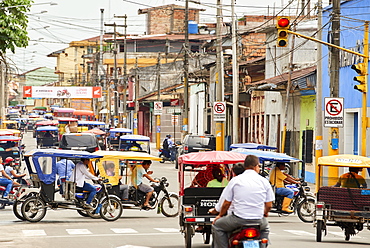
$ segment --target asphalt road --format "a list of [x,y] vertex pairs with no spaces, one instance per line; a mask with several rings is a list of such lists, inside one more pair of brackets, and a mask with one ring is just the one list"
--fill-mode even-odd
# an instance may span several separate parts
[[[6,209],[0,210],[0,248],[16,247],[59,248],[57,247],[80,248],[86,247],[93,248],[177,248],[184,247],[184,238],[179,231],[178,218],[167,218],[161,214],[157,214],[155,210],[145,211],[126,209],[119,220],[112,222],[108,222],[101,219],[94,219],[83,217],[73,210],[48,210],[44,219],[37,223],[32,223],[20,221],[13,215],[11,207],[7,206]],[[312,224],[301,222],[296,215],[280,217],[271,213],[269,219],[271,232],[270,237],[271,245],[268,247],[295,247],[304,248],[321,247],[328,248],[369,247],[370,241],[370,233],[366,228],[356,236],[352,237],[350,241],[345,241],[343,233],[339,227],[329,227],[327,236],[323,236],[323,242],[319,243],[315,242],[315,229]],[[154,172],[153,177],[166,176],[169,180],[170,184],[169,191],[178,192],[177,175],[174,165],[168,162],[164,164],[155,161],[151,168]],[[210,245],[204,245],[201,234],[197,233],[193,239],[193,248],[203,248],[210,247]],[[25,138],[27,150],[35,147],[34,140],[29,132]]]

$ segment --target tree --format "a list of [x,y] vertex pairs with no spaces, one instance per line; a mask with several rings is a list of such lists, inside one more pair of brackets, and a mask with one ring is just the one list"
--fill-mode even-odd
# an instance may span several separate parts
[[2,0],[0,3],[0,55],[1,57],[5,54],[8,49],[14,53],[16,47],[26,47],[29,41],[28,32],[26,31],[28,23],[28,18],[26,14],[30,9],[32,0]]

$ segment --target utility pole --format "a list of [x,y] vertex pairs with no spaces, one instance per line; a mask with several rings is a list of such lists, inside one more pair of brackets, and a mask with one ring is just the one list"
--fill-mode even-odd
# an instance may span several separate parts
[[136,56],[135,63],[135,78],[134,76],[135,84],[135,104],[134,121],[134,134],[138,134],[138,120],[139,104],[139,100],[138,102],[139,96],[139,80],[137,71],[138,69],[138,59]]
[[363,52],[365,56],[364,58],[364,62],[366,74],[364,78],[365,78],[365,85],[366,89],[362,93],[362,125],[361,134],[362,138],[361,145],[361,155],[365,157],[367,156],[366,151],[367,142],[367,138],[366,133],[368,125],[367,110],[367,101],[368,81],[368,73],[369,53],[369,21],[365,21],[364,43],[364,52]]
[[185,5],[185,27],[184,58],[184,108],[183,123],[183,127],[182,131],[184,136],[188,133],[189,103],[189,85],[188,81],[189,73],[189,63],[188,59],[189,43],[189,31],[188,27],[189,23],[189,0],[186,0]]
[[[161,79],[160,75],[161,67],[161,58],[160,53],[158,53],[157,64],[157,101],[160,101],[160,87]],[[161,115],[156,115],[156,125],[157,129],[156,134],[156,148],[159,149],[160,149],[161,143],[160,137],[161,133],[160,131],[161,121]]]
[[[112,33],[105,33],[108,34],[113,34],[114,38],[114,48],[113,52],[114,58],[114,66],[113,81],[114,85],[112,88],[113,92],[114,106],[114,115],[113,119],[111,116],[111,125],[114,125],[114,120],[117,119],[118,119],[119,112],[118,111],[118,104],[119,96],[117,93],[116,95],[118,82],[117,65],[117,55],[118,51],[117,36],[117,32],[116,28],[119,27],[123,27],[126,25],[118,25],[114,22],[113,24],[103,24],[106,26],[113,26],[114,28],[114,32]],[[108,104],[111,104],[111,100],[110,97],[108,100]],[[109,87],[109,92],[111,89],[111,87]]]
[[[335,98],[339,98],[339,62],[340,58],[339,56],[340,50],[336,48],[332,48],[328,51],[330,51],[330,97]],[[331,31],[332,39],[331,43],[334,45],[340,46],[340,0],[333,0],[333,9],[332,16],[333,14],[332,25],[332,33]],[[335,127],[331,127],[329,133],[329,150],[328,155],[339,155],[339,128]],[[334,185],[335,181],[338,176],[339,172],[339,167],[330,167],[328,171],[329,185]]]
[[[316,97],[316,121],[315,134],[316,138],[315,149],[315,173],[316,177],[314,181],[319,182],[320,178],[318,164],[318,158],[323,156],[323,131],[322,108],[322,58],[321,60],[322,52],[322,45],[318,43],[317,54],[317,74]],[[322,0],[319,0],[317,5],[318,9],[318,28],[317,39],[322,40]]]
[[234,144],[239,143],[239,109],[239,68],[238,63],[237,42],[237,31],[236,29],[237,25],[236,26],[235,12],[234,5],[235,7],[235,0],[231,0],[232,22],[232,57],[233,85],[233,136],[232,141]]
[[[221,0],[217,0],[217,23],[216,28],[217,40],[216,51],[217,55],[216,68],[216,101],[219,102],[223,101],[223,88],[224,86],[223,81],[222,62],[221,60],[223,59],[222,52],[222,9]],[[222,121],[216,121],[216,150],[223,151],[224,149],[224,137],[225,139],[224,130],[224,122]]]
[[127,84],[128,80],[127,73],[127,15],[123,15],[125,16],[113,16],[116,18],[124,18],[124,26],[123,24],[124,30],[124,56],[123,75],[123,110],[122,119],[125,121],[122,121],[122,124],[124,124],[124,127],[127,127],[127,93],[126,95],[127,89]]

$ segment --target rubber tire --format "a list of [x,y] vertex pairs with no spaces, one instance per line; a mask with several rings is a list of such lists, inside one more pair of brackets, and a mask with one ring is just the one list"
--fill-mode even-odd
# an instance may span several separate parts
[[[13,205],[13,212],[16,217],[20,220],[24,221],[27,220],[23,217],[21,209],[21,204],[22,206],[23,201],[16,200]],[[16,207],[20,207],[20,209],[19,209]]]
[[[25,219],[26,220],[32,222],[38,222],[42,220],[45,217],[46,213],[46,209],[44,201],[36,197],[28,197],[23,203],[21,209],[22,215]],[[30,204],[33,205],[35,205],[36,201],[38,204],[39,210],[35,210],[38,212],[31,214],[33,215],[29,215],[30,209]]]
[[323,224],[323,220],[317,220],[316,227],[316,242],[321,242],[322,240]]
[[191,248],[192,246],[192,225],[190,224],[185,224],[185,248]]
[[[100,211],[100,215],[104,220],[109,221],[114,221],[120,218],[122,214],[123,210],[123,207],[120,200],[114,197],[109,197],[105,199],[104,199],[102,203],[101,202],[102,206]],[[118,214],[112,217],[109,216],[109,213],[107,210],[108,204],[108,200],[115,209],[118,209]],[[107,213],[108,215],[106,215]]]
[[79,214],[84,217],[90,217],[85,210],[77,210],[78,214]]
[[162,154],[158,157],[163,159],[162,160],[158,162],[163,163],[165,162],[164,157]]
[[203,233],[204,244],[209,244],[210,242],[211,233],[211,229],[208,230],[208,228],[205,233]]
[[[297,212],[299,219],[306,223],[313,223],[314,219],[315,205],[315,200],[310,198],[307,199],[299,203],[299,205],[297,207]],[[305,203],[311,204],[309,205],[313,206],[313,207],[311,215],[308,216],[303,214],[302,212],[302,208],[308,204]],[[305,212],[307,212],[306,210]]]
[[[173,204],[173,208],[170,207],[169,199],[165,197],[162,198],[160,204],[161,208],[161,212],[164,216],[169,217],[174,217],[178,216],[179,212],[179,199],[177,195],[170,195],[170,199],[172,204]],[[171,211],[166,211],[169,210],[173,210],[171,209],[175,209],[178,210],[174,213],[168,213]],[[166,208],[167,210],[165,210]]]

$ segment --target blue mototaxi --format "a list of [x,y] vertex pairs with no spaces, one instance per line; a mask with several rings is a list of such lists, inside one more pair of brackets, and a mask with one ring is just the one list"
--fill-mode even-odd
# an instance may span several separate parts
[[239,148],[248,149],[268,150],[277,150],[277,147],[270,146],[261,144],[253,143],[240,143],[236,144],[231,144],[230,146],[230,150]]
[[59,130],[57,126],[38,126],[36,130],[36,138],[37,148],[56,148],[58,145],[58,130]]
[[131,129],[125,128],[114,128],[109,130],[109,134],[107,138],[107,142],[108,144],[109,150],[118,150],[119,148],[119,137],[123,135],[130,134],[134,133],[133,132]]
[[122,151],[135,151],[146,152],[150,154],[150,137],[146,136],[138,135],[124,135],[120,137],[119,142],[119,150]]
[[[108,221],[117,220],[122,213],[122,206],[119,199],[115,196],[109,195],[105,183],[100,183],[104,194],[103,198],[97,198],[96,209],[92,210],[86,210],[83,206],[83,201],[81,198],[81,193],[76,193],[75,182],[65,181],[64,199],[61,201],[56,200],[55,194],[57,193],[55,185],[57,175],[57,168],[56,164],[59,158],[64,158],[69,159],[76,163],[82,158],[91,159],[96,159],[103,158],[103,155],[94,154],[84,151],[49,149],[35,149],[25,153],[25,160],[31,179],[35,185],[39,185],[41,189],[37,195],[28,198],[22,202],[21,211],[24,219],[31,222],[37,222],[43,219],[46,214],[46,208],[56,209],[59,208],[76,210],[80,215],[93,217],[99,213],[102,218]],[[93,166],[90,162],[89,168],[93,174]]]

